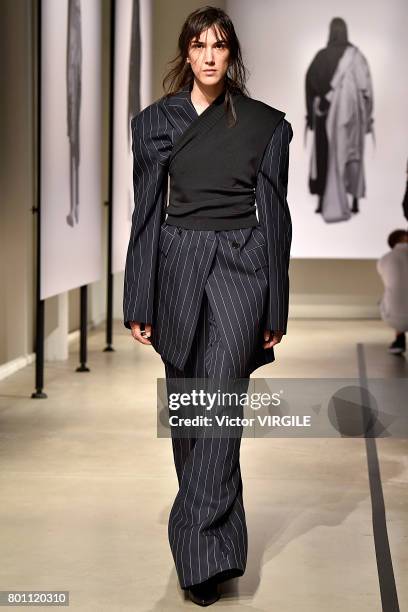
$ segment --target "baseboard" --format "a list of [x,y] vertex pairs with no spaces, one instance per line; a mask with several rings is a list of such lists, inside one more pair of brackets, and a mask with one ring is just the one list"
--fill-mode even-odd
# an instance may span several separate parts
[[0,365],[0,380],[2,380],[13,374],[19,370],[34,362],[36,357],[34,352],[23,356],[20,356],[10,361]]

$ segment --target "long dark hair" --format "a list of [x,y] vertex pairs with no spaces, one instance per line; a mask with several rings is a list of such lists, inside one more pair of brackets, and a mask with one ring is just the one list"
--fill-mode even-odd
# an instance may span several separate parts
[[165,93],[164,97],[170,96],[188,84],[191,90],[194,80],[194,74],[189,63],[186,61],[188,54],[190,42],[201,34],[205,30],[214,26],[226,40],[229,50],[229,65],[225,80],[225,95],[224,104],[233,124],[236,120],[236,115],[232,98],[233,94],[239,93],[245,95],[249,95],[246,85],[248,70],[243,63],[240,44],[230,17],[222,9],[211,6],[204,6],[189,14],[182,27],[178,42],[178,55],[168,63],[172,66],[166,74],[162,83]]

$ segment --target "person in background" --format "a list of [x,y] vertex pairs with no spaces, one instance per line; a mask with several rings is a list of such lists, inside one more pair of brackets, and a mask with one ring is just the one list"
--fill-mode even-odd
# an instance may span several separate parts
[[405,352],[406,348],[406,343],[405,332],[408,331],[408,231],[401,229],[392,231],[388,238],[388,243],[391,250],[380,258],[377,262],[377,270],[382,279],[384,286],[384,294],[379,304],[381,316],[384,322],[395,330],[396,334],[396,340],[389,346],[388,351],[394,354],[401,354]]

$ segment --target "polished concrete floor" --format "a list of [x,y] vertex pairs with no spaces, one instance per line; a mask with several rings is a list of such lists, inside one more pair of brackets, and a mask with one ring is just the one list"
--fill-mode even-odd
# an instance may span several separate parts
[[[76,373],[78,342],[72,343],[69,362],[46,364],[45,387],[49,399],[35,401],[29,397],[34,387],[34,366],[30,366],[0,382],[1,524],[0,590],[69,590],[72,611],[149,611],[197,609],[179,588],[167,539],[167,519],[177,488],[170,440],[156,437],[156,378],[165,376],[161,360],[152,348],[137,344],[120,322],[115,323],[114,353],[103,352],[104,334],[102,326],[89,335],[88,373]],[[373,522],[373,498],[369,480],[366,441],[360,438],[272,439],[242,439],[241,462],[249,537],[249,554],[246,575],[224,584],[222,598],[211,608],[285,612],[362,612],[395,611],[397,597],[401,611],[408,610],[408,460],[406,439],[387,438],[375,440],[381,479],[377,483],[384,497],[386,524]],[[346,321],[292,320],[282,343],[276,349],[276,362],[257,370],[253,377],[359,377],[358,343],[363,349],[367,377],[408,378],[407,357],[395,357],[385,352],[392,335],[380,321]],[[388,541],[390,560],[381,548]],[[376,529],[380,554],[376,560]]]

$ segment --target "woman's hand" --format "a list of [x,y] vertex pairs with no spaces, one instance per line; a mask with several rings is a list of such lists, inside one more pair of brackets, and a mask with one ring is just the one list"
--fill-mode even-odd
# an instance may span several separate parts
[[264,339],[263,348],[265,349],[269,349],[281,341],[284,332],[280,331],[264,330]]
[[[144,330],[141,329],[141,322],[130,322],[132,336],[136,340],[143,344],[147,345],[151,345],[150,339],[147,339],[151,336],[152,330],[152,326],[149,324],[144,324]],[[142,331],[143,331],[143,335],[141,335]]]

